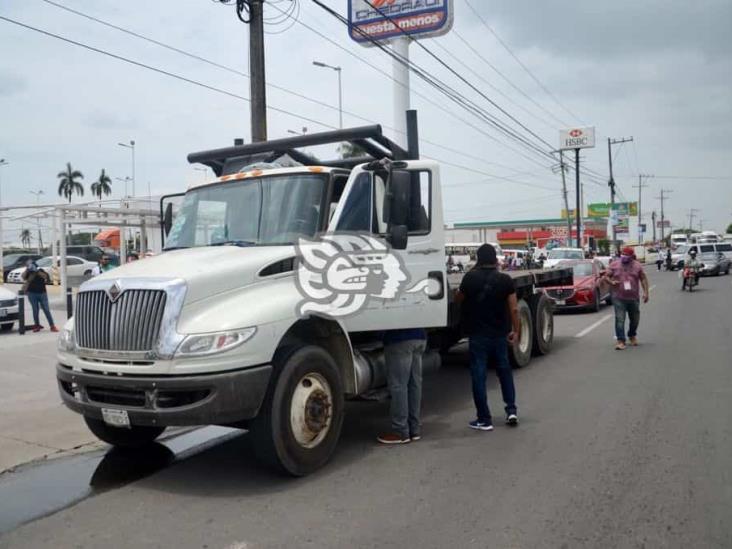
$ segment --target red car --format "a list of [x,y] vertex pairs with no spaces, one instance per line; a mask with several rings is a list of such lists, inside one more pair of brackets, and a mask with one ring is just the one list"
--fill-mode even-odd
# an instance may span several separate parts
[[572,267],[574,276],[574,284],[570,286],[563,286],[546,288],[545,293],[552,298],[557,309],[580,309],[598,311],[603,300],[610,305],[611,299],[609,292],[609,285],[601,281],[601,277],[605,274],[605,267],[599,260],[593,259],[582,260],[562,261],[556,267]]

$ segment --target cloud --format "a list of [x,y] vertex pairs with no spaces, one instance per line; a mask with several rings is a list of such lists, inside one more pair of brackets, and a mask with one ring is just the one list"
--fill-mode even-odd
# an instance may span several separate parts
[[91,128],[103,130],[110,129],[129,129],[139,127],[135,117],[128,113],[122,114],[101,110],[94,110],[85,114],[82,120],[85,125]]

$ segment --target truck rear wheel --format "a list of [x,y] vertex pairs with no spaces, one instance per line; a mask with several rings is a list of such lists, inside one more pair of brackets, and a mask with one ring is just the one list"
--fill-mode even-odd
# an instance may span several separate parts
[[108,425],[101,420],[84,416],[84,419],[91,432],[99,439],[111,445],[119,447],[140,447],[152,443],[165,429],[165,427],[144,426],[134,425],[129,428],[117,427]]
[[258,417],[252,423],[251,427],[256,455],[261,461],[279,471],[294,476],[304,476],[323,466],[330,458],[338,441],[343,421],[344,405],[342,383],[336,363],[327,351],[317,346],[305,346],[294,351],[282,359],[280,364],[275,364],[275,376],[272,380]]
[[538,356],[548,354],[553,344],[554,327],[553,306],[552,300],[542,293],[533,295],[530,304],[533,321],[533,342],[532,350],[533,354]]
[[518,302],[518,312],[520,324],[520,341],[509,347],[509,359],[512,366],[516,368],[520,368],[525,366],[530,363],[533,345],[533,326],[531,310],[525,300],[521,299]]

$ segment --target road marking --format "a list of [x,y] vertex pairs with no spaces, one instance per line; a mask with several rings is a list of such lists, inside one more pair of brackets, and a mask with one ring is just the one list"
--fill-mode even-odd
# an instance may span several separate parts
[[604,317],[589,326],[580,332],[574,337],[578,338],[582,338],[596,328],[606,321],[614,316],[613,314],[609,314]]

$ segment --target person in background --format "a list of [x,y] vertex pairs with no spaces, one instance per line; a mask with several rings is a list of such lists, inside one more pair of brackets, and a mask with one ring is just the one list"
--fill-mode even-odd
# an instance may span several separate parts
[[515,389],[512,371],[508,358],[508,345],[519,344],[520,328],[517,300],[513,278],[497,270],[497,256],[495,248],[489,244],[484,244],[477,250],[478,261],[476,267],[466,274],[456,295],[456,301],[462,304],[466,331],[469,337],[469,348],[473,398],[477,413],[477,418],[469,423],[469,428],[485,431],[493,430],[492,418],[487,400],[486,383],[487,363],[488,359],[494,359],[505,407],[506,423],[511,426],[518,425]]
[[626,350],[625,318],[627,313],[629,321],[629,327],[627,335],[632,346],[638,346],[637,333],[640,317],[641,287],[643,291],[643,302],[647,303],[649,299],[649,293],[648,280],[642,267],[635,257],[634,250],[630,247],[626,247],[622,250],[620,259],[612,261],[604,278],[611,286],[611,293],[615,314],[615,320],[616,350]]
[[656,262],[658,272],[659,271],[661,271],[664,258],[664,253],[663,249],[659,248],[657,253],[657,257]]
[[137,252],[130,252],[128,256],[127,257],[127,263],[129,263],[140,260],[139,259],[139,256]]
[[32,308],[33,313],[34,325],[30,328],[34,332],[38,332],[44,328],[40,323],[39,314],[39,308],[42,309],[52,332],[59,332],[56,327],[50,310],[47,293],[46,286],[50,281],[48,274],[39,268],[35,262],[31,261],[21,276],[24,281],[23,290],[27,295]]
[[426,347],[426,333],[424,329],[403,329],[386,331],[383,337],[388,385],[391,397],[390,411],[391,421],[391,431],[377,437],[378,442],[388,445],[415,442],[421,439],[421,422],[420,417],[422,386],[422,357]]
[[666,270],[668,271],[672,271],[673,269],[673,264],[672,266],[673,261],[672,257],[672,253],[670,248],[669,247],[666,251]]
[[114,268],[109,259],[108,255],[103,255],[100,259],[98,265],[94,269],[91,276],[96,276],[113,269]]

